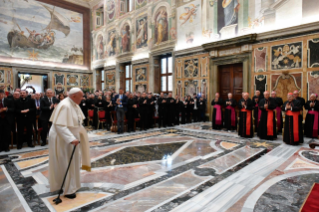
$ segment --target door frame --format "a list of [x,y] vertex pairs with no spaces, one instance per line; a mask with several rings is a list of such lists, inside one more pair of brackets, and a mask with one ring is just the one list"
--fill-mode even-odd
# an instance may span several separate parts
[[[222,57],[210,58],[210,75],[209,80],[211,92],[209,101],[215,98],[214,97],[215,93],[218,92],[219,86],[219,66],[224,65],[229,65],[233,64],[242,63],[243,65],[243,92],[249,92],[249,89],[251,85],[251,72],[252,56],[250,52],[241,54]],[[210,121],[212,118],[212,114],[210,114]],[[211,111],[213,111],[212,106],[211,107]],[[210,106],[210,101],[209,103]]]

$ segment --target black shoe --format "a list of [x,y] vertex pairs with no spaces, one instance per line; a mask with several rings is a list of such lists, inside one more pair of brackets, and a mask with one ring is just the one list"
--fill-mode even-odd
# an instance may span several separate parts
[[45,146],[47,144],[42,142],[41,145],[41,146]]
[[65,195],[66,198],[72,199],[76,198],[76,194],[75,193],[73,194]]
[[22,149],[22,146],[18,145],[17,148],[18,150]]
[[11,149],[6,149],[5,152],[9,152],[10,150]]
[[32,145],[28,145],[28,147],[32,148],[36,147],[35,146],[31,144]]

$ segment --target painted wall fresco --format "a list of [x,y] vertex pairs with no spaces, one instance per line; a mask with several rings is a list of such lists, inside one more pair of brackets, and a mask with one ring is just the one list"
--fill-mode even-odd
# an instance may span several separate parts
[[0,67],[0,86],[4,86],[6,92],[7,91],[11,91],[13,86],[13,75],[12,68],[8,67]]
[[62,93],[69,90],[73,87],[78,87],[86,89],[87,88],[91,88],[92,86],[92,75],[86,74],[73,74],[61,72],[53,72],[52,75],[53,80],[52,81],[52,87],[55,91],[57,94]]
[[107,90],[111,89],[115,89],[115,70],[108,70],[106,71],[105,72],[105,89]]
[[0,56],[6,57],[17,58],[26,60],[65,63],[83,65],[83,19],[82,14],[33,0],[22,1],[18,0],[12,0],[8,1],[0,1]]
[[115,56],[116,52],[117,52],[116,35],[116,30],[113,30],[108,33],[108,41],[106,49],[108,56]]
[[145,17],[137,18],[136,21],[136,47],[137,49],[145,47],[147,47],[148,43],[148,20],[146,15]]
[[106,3],[106,18],[108,23],[112,22],[115,18],[116,14],[116,7],[115,0],[107,0]]
[[120,41],[121,45],[120,43],[121,52],[123,53],[128,52],[130,51],[131,43],[131,34],[130,30],[131,31],[130,27],[128,23],[125,23],[121,29],[121,37]]
[[138,65],[134,65],[133,68],[133,87],[133,91],[140,92],[142,93],[147,91],[148,87],[148,77],[149,65],[147,64],[142,64]]
[[178,41],[178,45],[195,46],[202,43],[201,38],[202,30],[201,23],[201,2],[202,1],[198,0],[185,5],[178,8],[177,11],[177,19],[178,17],[177,27]]
[[156,12],[155,19],[155,44],[157,45],[168,40],[168,16],[166,7],[162,6],[164,7],[160,7]]

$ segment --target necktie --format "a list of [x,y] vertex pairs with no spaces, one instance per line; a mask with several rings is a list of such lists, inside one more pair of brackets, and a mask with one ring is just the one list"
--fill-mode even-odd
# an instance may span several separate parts
[[[0,109],[4,108],[3,107],[3,102],[2,104],[3,101],[1,99],[0,104]],[[3,111],[1,114],[1,118],[4,118],[5,117],[5,113]]]
[[50,97],[49,100],[50,106],[52,104],[51,99]]

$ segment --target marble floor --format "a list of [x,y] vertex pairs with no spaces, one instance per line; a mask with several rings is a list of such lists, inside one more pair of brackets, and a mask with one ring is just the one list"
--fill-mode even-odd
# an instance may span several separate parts
[[319,150],[313,150],[308,148],[309,139],[305,138],[305,143],[298,146],[290,146],[282,143],[280,135],[276,141],[261,140],[256,137],[251,139],[239,138],[235,132],[217,131],[211,129],[210,123],[206,122],[179,126],[118,135],[104,130],[89,131],[92,172],[81,172],[81,182],[82,188],[78,191],[76,199],[72,200],[62,197],[63,202],[58,205],[52,204],[57,192],[50,192],[48,181],[48,147],[25,148],[0,154],[0,211],[39,211],[43,212],[58,211],[81,211],[137,212],[141,211],[164,212],[172,211],[176,212],[223,211],[232,212],[301,211],[304,204],[314,184],[319,183]]

